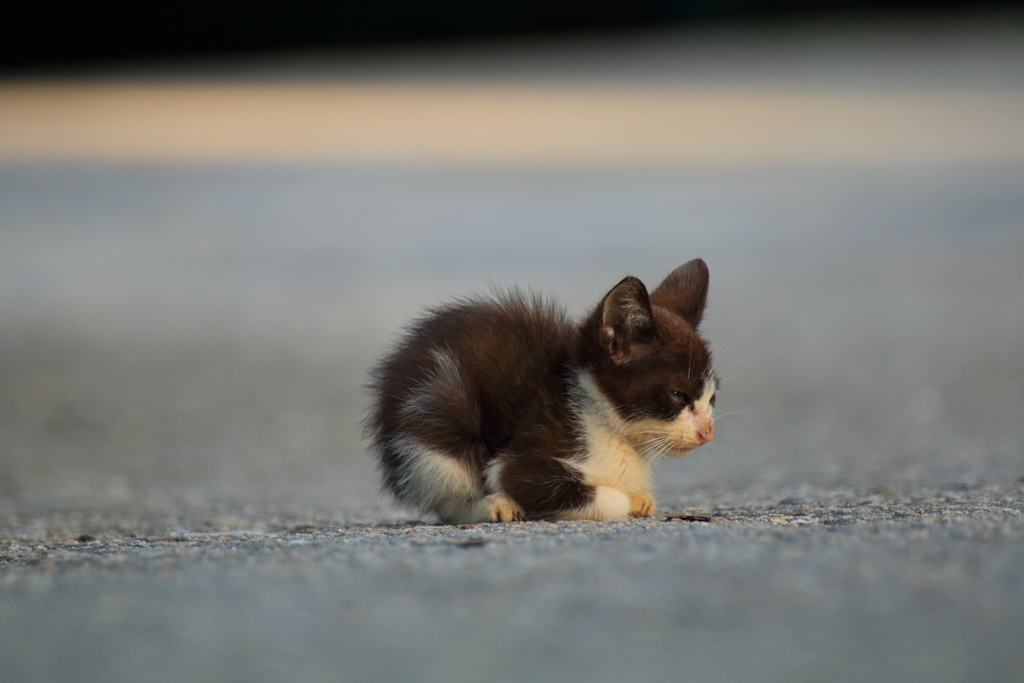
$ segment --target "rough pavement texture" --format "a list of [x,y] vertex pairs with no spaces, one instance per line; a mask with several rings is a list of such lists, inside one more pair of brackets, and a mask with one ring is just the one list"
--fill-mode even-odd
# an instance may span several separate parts
[[[61,680],[73,671],[77,680],[384,681],[521,680],[837,680],[1011,681],[1023,672],[1024,488],[1018,485],[906,492],[837,490],[819,497],[753,502],[631,521],[442,526],[416,522],[354,527],[272,509],[188,511],[184,520],[138,520],[131,515],[52,514],[43,520],[19,520],[19,528],[51,529],[55,537],[28,536],[0,545],[3,616],[0,622],[2,680]],[[186,524],[212,529],[248,526],[254,530],[188,532]]]
[[[969,167],[752,168],[595,170],[7,165],[0,174],[0,681],[510,681],[515,680],[1024,681],[1024,167],[980,163]],[[365,371],[409,315],[443,298],[510,281],[541,288],[580,313],[627,272],[651,282],[698,254],[712,267],[707,329],[723,381],[714,446],[658,465],[658,516],[630,522],[440,526],[382,500],[358,434]],[[738,76],[793,87],[997,87],[1020,88],[1019,44],[979,41],[986,49],[948,56],[920,34],[877,62],[880,40],[815,40],[717,51],[714,35],[700,46],[702,79],[722,83]],[[556,77],[575,79],[586,54],[570,53]],[[628,65],[634,75],[675,56],[658,53]],[[685,60],[650,72],[652,80],[690,63]]]

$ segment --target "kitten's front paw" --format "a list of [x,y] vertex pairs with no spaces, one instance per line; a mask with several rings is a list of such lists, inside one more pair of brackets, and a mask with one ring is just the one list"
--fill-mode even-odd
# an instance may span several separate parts
[[525,521],[526,518],[523,509],[509,498],[502,494],[493,494],[487,498],[489,509],[489,518],[491,522],[503,523],[504,522]]
[[638,517],[648,517],[652,516],[655,510],[655,501],[649,493],[645,492],[630,495],[630,516],[635,518]]

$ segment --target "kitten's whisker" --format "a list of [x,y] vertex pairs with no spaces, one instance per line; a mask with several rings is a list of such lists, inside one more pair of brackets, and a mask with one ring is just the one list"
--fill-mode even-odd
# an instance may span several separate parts
[[635,445],[642,446],[647,444],[656,443],[660,441],[667,441],[667,437],[665,435],[654,432],[649,432],[657,435]]
[[641,449],[640,454],[642,459],[645,463],[655,459],[657,456],[662,454],[667,444],[666,440],[663,436],[661,439],[655,440],[655,444],[645,449]]
[[[692,363],[690,363],[687,368],[687,380],[690,381],[691,379],[692,367]],[[692,359],[693,338],[691,337],[689,341],[689,349]]]
[[753,351],[750,351],[732,364],[727,368],[721,371],[723,374],[730,371],[730,370],[738,365],[751,355]]
[[657,459],[658,456],[662,454],[662,451],[657,449],[653,449],[641,454],[641,457],[644,463],[647,464]]

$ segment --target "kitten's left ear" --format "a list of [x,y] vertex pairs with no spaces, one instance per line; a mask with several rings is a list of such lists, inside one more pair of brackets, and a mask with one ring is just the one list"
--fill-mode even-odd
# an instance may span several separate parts
[[642,353],[644,348],[655,341],[656,331],[650,302],[646,287],[639,279],[631,276],[625,278],[605,296],[600,309],[601,320],[599,335],[612,360],[621,363]]
[[669,309],[678,314],[694,328],[700,324],[706,304],[709,282],[709,269],[702,259],[696,258],[673,270],[651,294],[650,298],[655,304]]

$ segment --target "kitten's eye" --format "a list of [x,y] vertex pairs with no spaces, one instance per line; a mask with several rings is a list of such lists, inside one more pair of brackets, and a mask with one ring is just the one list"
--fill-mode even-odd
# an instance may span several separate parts
[[691,402],[689,396],[685,393],[680,391],[674,390],[670,390],[670,394],[674,402],[680,405],[685,405]]
[[709,400],[709,404],[713,407],[716,405],[717,393],[713,394]]

